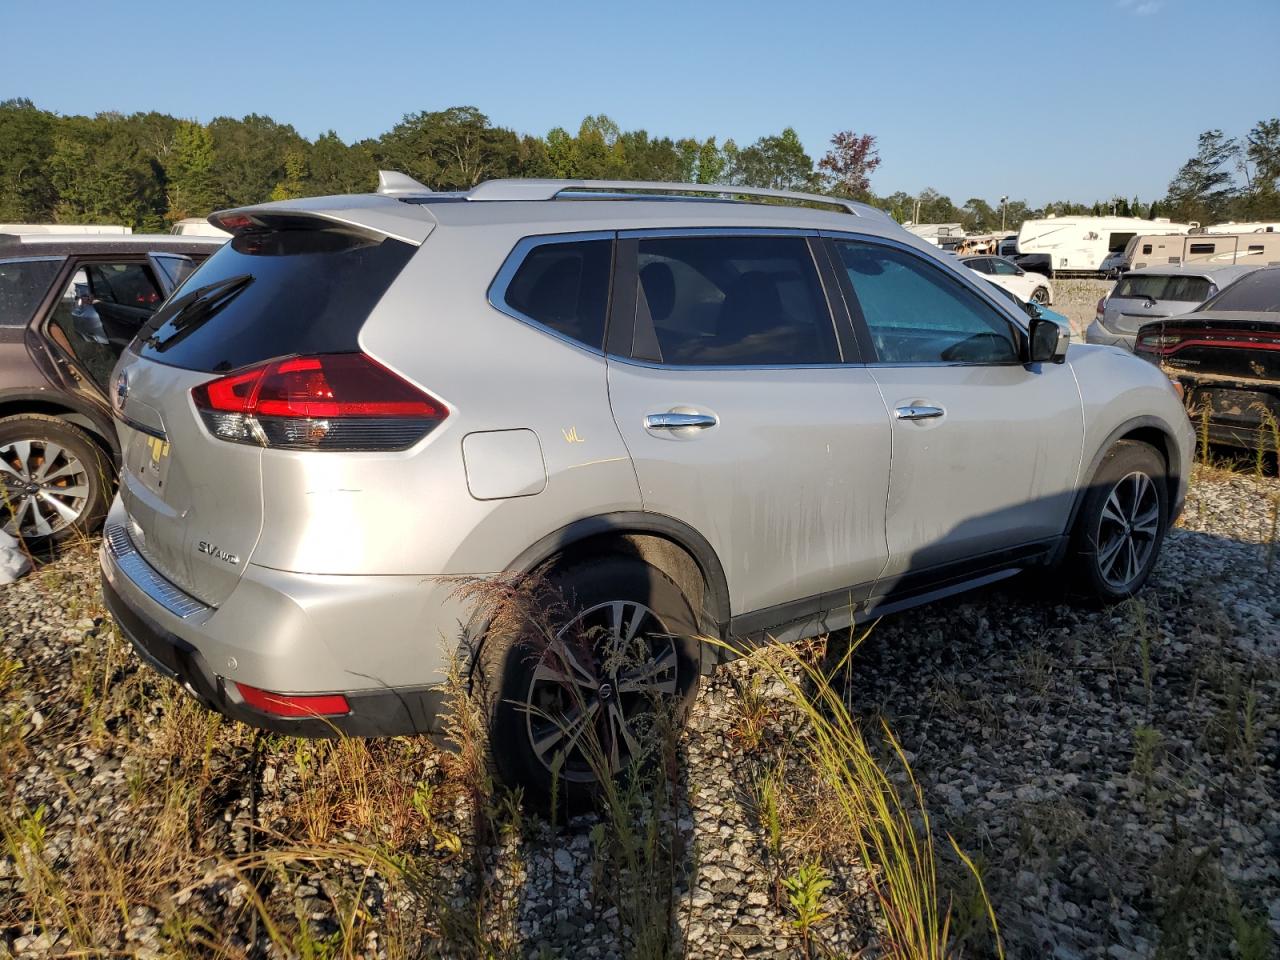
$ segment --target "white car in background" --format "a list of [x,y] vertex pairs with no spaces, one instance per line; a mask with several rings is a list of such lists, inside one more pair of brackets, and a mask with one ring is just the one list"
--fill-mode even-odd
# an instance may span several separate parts
[[970,269],[983,275],[985,279],[1012,292],[1023,300],[1043,305],[1053,304],[1053,288],[1048,278],[1041,274],[1025,271],[1006,258],[988,255],[961,257],[961,262]]

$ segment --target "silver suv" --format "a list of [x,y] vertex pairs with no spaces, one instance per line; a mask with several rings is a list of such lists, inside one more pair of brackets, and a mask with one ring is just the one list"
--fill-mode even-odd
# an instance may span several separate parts
[[[1054,322],[1026,315],[970,271],[863,204],[741,187],[550,181],[491,181],[462,194],[439,194],[388,175],[380,194],[285,201],[221,213],[210,219],[235,235],[167,301],[121,359],[111,383],[125,466],[101,551],[106,601],[144,658],[223,714],[284,733],[383,735],[437,730],[445,667],[459,651],[490,720],[493,757],[503,778],[545,798],[553,780],[588,796],[594,771],[577,735],[595,728],[617,766],[641,749],[637,721],[655,697],[685,704],[721,652],[701,637],[807,637],[999,580],[1027,567],[1063,564],[1082,594],[1112,602],[1141,588],[1183,499],[1194,435],[1169,381],[1153,365],[1105,348],[1071,345]],[[562,636],[593,637],[564,663],[521,631],[471,614],[456,578],[538,575],[564,598],[554,626]],[[639,641],[645,654],[627,664],[609,651]]]

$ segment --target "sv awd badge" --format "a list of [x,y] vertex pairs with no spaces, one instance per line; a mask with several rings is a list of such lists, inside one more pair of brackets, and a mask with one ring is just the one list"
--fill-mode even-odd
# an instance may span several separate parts
[[236,555],[223,550],[218,546],[207,541],[198,541],[197,549],[198,553],[205,554],[210,556],[220,561],[233,565],[238,565],[240,558]]

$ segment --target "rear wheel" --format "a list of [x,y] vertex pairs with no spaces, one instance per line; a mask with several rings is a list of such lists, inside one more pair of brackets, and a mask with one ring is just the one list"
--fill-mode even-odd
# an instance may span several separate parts
[[30,545],[51,545],[93,532],[101,523],[109,505],[113,472],[103,451],[84,430],[60,418],[35,413],[0,419],[0,524],[0,528]]
[[609,556],[553,568],[546,576],[550,600],[544,623],[511,624],[485,639],[479,658],[477,691],[488,722],[491,760],[502,782],[523,789],[527,800],[544,811],[551,809],[553,789],[558,810],[577,810],[590,803],[598,792],[600,777],[624,775],[637,763],[643,764],[659,756],[663,732],[682,721],[696,691],[699,669],[696,618],[681,589],[660,571],[632,557]]
[[1105,604],[1132,597],[1147,581],[1155,564],[1167,528],[1168,500],[1165,460],[1154,448],[1142,442],[1120,441],[1106,454],[1086,495],[1072,535],[1071,571],[1076,587],[1088,597]]

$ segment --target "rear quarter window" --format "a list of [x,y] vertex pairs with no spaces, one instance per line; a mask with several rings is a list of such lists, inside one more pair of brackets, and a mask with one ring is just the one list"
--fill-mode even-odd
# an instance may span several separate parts
[[240,234],[223,245],[188,278],[178,295],[165,303],[133,344],[140,355],[164,364],[205,372],[225,372],[273,358],[301,354],[353,352],[359,349],[358,335],[363,323],[417,248],[401,241],[327,229],[303,229]]
[[59,259],[23,260],[0,262],[0,327],[23,327],[29,323],[40,303],[46,295],[64,260]]
[[612,264],[612,241],[603,239],[538,243],[525,255],[502,294],[504,305],[522,317],[546,327],[562,336],[597,350],[603,346]]

